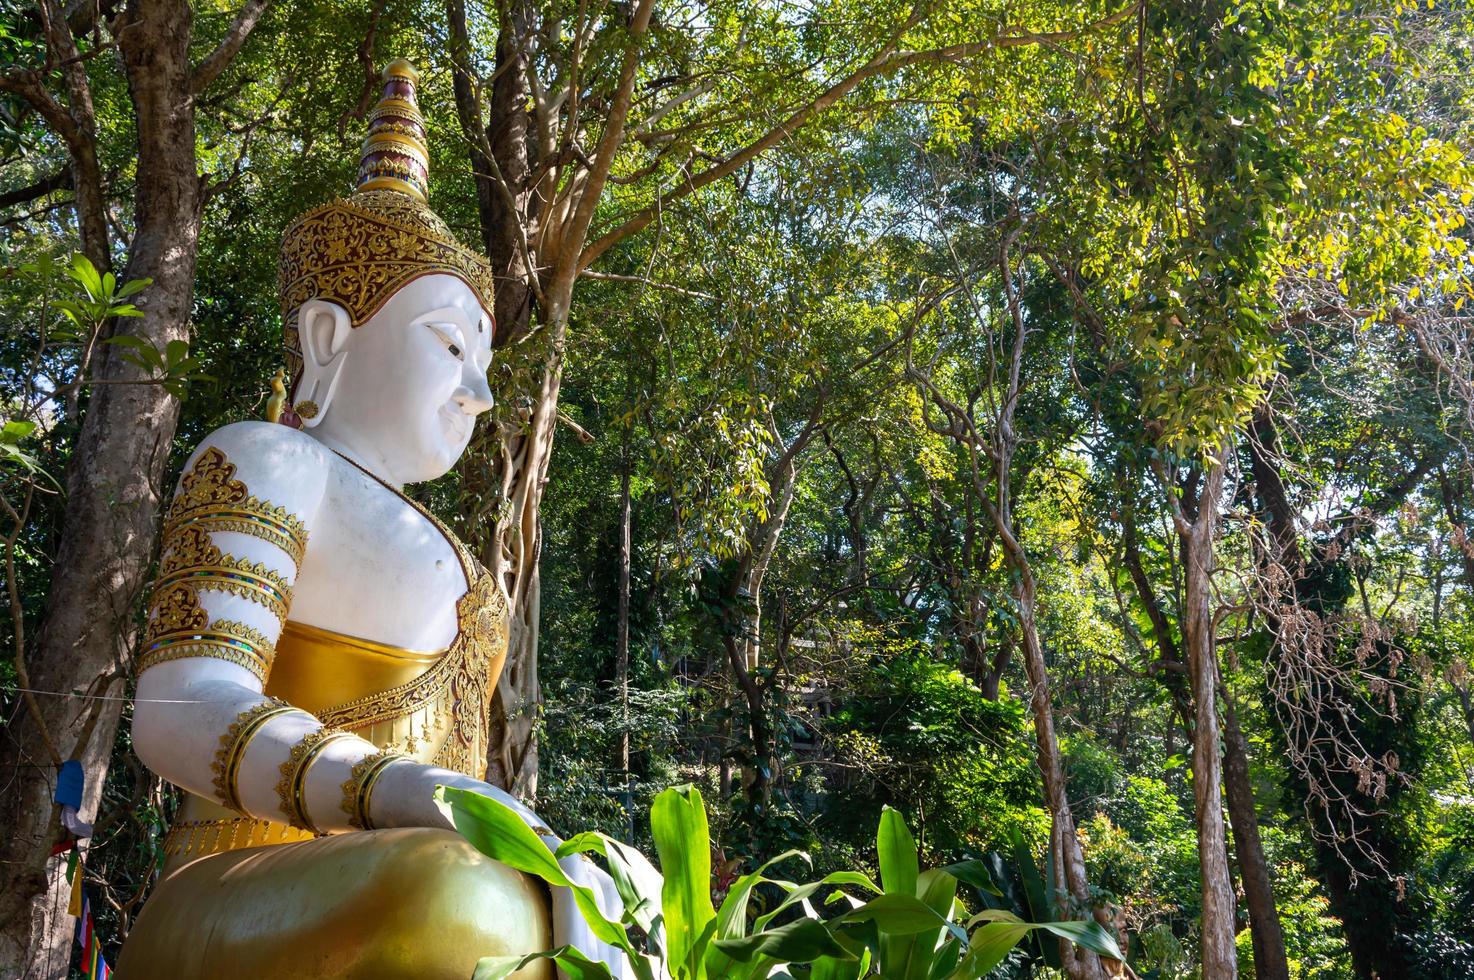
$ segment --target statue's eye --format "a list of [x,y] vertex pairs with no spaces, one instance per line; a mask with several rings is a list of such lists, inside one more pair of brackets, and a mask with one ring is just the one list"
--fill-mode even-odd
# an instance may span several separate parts
[[431,323],[427,325],[436,335],[441,342],[445,344],[448,351],[456,358],[464,360],[462,347],[456,341],[458,332],[452,328]]

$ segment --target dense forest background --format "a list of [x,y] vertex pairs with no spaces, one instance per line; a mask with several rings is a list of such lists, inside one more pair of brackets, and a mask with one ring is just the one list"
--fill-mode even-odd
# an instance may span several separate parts
[[[1466,219],[1474,199],[1471,10],[1452,2],[875,3],[311,2],[60,4],[0,5],[0,369],[6,574],[4,970],[60,977],[51,763],[83,758],[98,819],[86,869],[114,949],[145,898],[174,798],[130,753],[127,670],[162,499],[191,447],[216,426],[262,415],[281,356],[275,270],[279,234],[293,216],[350,189],[379,67],[396,56],[418,64],[432,147],[432,205],[499,269],[497,408],[457,473],[419,492],[505,575],[521,620],[501,704],[509,734],[493,777],[532,796],[550,823],[647,842],[650,797],[678,781],[703,787],[724,874],[794,846],[824,869],[867,865],[881,807],[899,808],[933,861],[1000,852],[1044,870],[1066,915],[1098,914],[1124,937],[1142,977],[1448,978],[1474,975],[1474,341]],[[1048,968],[1020,949],[1009,976]]]

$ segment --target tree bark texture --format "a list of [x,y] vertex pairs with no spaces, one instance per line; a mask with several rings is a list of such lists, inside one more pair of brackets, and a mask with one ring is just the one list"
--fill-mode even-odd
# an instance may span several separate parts
[[572,292],[581,271],[589,226],[621,141],[632,100],[640,44],[653,14],[653,0],[639,0],[629,12],[628,41],[603,133],[589,166],[563,185],[554,186],[554,168],[537,168],[541,153],[553,148],[538,146],[530,125],[526,54],[537,12],[523,0],[498,8],[499,28],[489,123],[482,125],[484,107],[473,79],[464,0],[446,0],[451,52],[456,61],[455,92],[460,123],[473,148],[477,196],[484,241],[497,278],[497,346],[502,350],[532,332],[535,311],[545,336],[544,356],[530,385],[520,378],[523,391],[533,388],[531,399],[500,426],[494,444],[468,454],[460,470],[475,526],[485,521],[485,502],[499,501],[493,529],[472,528],[484,563],[502,579],[510,599],[509,651],[492,709],[488,780],[518,795],[535,796],[538,765],[536,730],[541,701],[537,662],[540,597],[541,507],[554,438]]
[[632,521],[631,492],[631,462],[629,458],[629,430],[625,429],[621,463],[617,630],[616,643],[616,684],[621,706],[620,768],[628,786],[630,774],[630,704],[629,698],[630,666],[630,617]]
[[[1086,865],[1069,805],[1062,759],[1054,723],[1048,669],[1036,622],[1037,594],[1031,568],[1021,546],[1008,529],[999,527],[1006,553],[1015,572],[1020,636],[1024,657],[1024,665],[1030,688],[1030,708],[1034,726],[1037,758],[1043,784],[1045,801],[1051,817],[1051,861],[1056,881],[1064,883],[1065,889],[1079,908],[1059,910],[1063,918],[1075,918],[1091,909]],[[1062,940],[1061,946],[1065,969],[1071,980],[1103,980],[1107,975],[1099,957]],[[1093,910],[1104,926],[1110,924],[1098,910]]]
[[[1225,698],[1226,714],[1224,740],[1226,801],[1250,918],[1254,947],[1255,977],[1259,980],[1288,980],[1288,966],[1268,864],[1258,830],[1257,813],[1249,775],[1247,746],[1231,703]],[[1128,505],[1123,508],[1123,560],[1150,621],[1159,651],[1163,678],[1173,696],[1179,715],[1190,723],[1194,715],[1179,670],[1184,667],[1171,624],[1149,580],[1139,551],[1133,509]]]
[[1212,604],[1213,545],[1218,523],[1218,507],[1224,483],[1224,468],[1220,459],[1209,463],[1191,519],[1177,514],[1184,566],[1184,604],[1181,628],[1187,656],[1194,711],[1193,752],[1193,776],[1202,904],[1200,959],[1203,980],[1233,980],[1237,975],[1235,936],[1235,899],[1229,869],[1221,787],[1222,775],[1217,698],[1218,670]]
[[538,770],[537,728],[542,700],[537,661],[541,597],[540,558],[542,543],[541,508],[552,451],[563,365],[562,346],[566,328],[566,306],[561,320],[554,326],[556,351],[550,357],[525,424],[505,425],[495,438],[487,488],[478,492],[505,502],[487,547],[481,549],[484,563],[505,582],[509,596],[510,620],[509,651],[493,702],[487,780],[519,796],[531,798],[536,794]]

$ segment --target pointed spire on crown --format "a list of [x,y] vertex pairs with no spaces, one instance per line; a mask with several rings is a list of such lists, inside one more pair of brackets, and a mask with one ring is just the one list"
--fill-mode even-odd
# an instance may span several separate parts
[[408,195],[421,202],[427,202],[429,160],[424,119],[418,107],[416,90],[420,75],[408,61],[397,58],[382,69],[383,87],[381,98],[369,115],[369,133],[362,146],[356,191],[391,190]]

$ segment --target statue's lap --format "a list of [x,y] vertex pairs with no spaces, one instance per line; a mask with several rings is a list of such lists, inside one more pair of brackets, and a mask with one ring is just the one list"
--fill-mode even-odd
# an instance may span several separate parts
[[[548,949],[551,941],[546,891],[539,883],[480,854],[457,833],[431,829],[392,829],[338,835],[303,842],[223,852],[188,863],[161,883],[132,928],[118,968],[122,980],[211,978],[253,980],[468,979],[481,956],[520,954]],[[517,976],[544,980],[552,971],[531,967]]]

